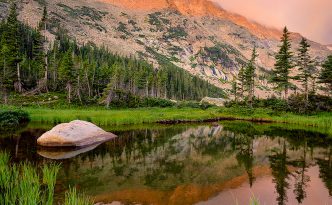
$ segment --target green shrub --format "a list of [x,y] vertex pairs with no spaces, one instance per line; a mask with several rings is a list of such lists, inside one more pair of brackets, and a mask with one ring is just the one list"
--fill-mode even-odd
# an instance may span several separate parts
[[[332,98],[326,96],[316,95],[310,95],[307,103],[305,96],[306,95],[298,94],[296,95],[291,95],[287,101],[283,99],[279,99],[275,97],[270,98],[266,99],[254,99],[253,104],[253,108],[269,108],[275,111],[281,111],[290,112],[298,114],[314,114],[320,112],[332,112]],[[230,101],[225,103],[225,107],[249,107],[249,103],[245,100],[236,102],[234,101]]]
[[22,124],[29,122],[30,120],[29,114],[21,110],[17,110],[15,111],[1,111],[0,114],[0,129],[8,129],[17,127]]
[[212,105],[206,102],[201,103],[197,101],[183,101],[178,103],[177,104],[177,108],[192,108],[201,109],[205,110],[209,108],[214,107],[214,105]]
[[149,97],[144,97],[138,96],[126,91],[122,90],[113,90],[112,99],[109,106],[115,108],[129,108],[150,107],[172,107],[176,104],[175,103],[169,100],[165,99]]

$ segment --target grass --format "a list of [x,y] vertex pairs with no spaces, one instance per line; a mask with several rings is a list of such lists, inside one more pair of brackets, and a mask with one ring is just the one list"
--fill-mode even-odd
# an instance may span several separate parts
[[[10,164],[10,155],[4,152],[0,152],[0,205],[11,205],[15,204],[26,205],[54,205],[54,190],[56,182],[57,174],[61,166],[56,164],[44,165],[40,170],[27,163],[23,163],[18,165]],[[81,194],[77,194],[76,189],[70,189],[66,194],[65,205],[92,205],[93,203],[91,199]]]
[[[165,121],[173,122],[182,121],[190,121],[201,122],[208,119],[229,119],[244,120],[262,122],[269,122],[284,123],[303,126],[309,126],[319,128],[328,134],[332,134],[332,113],[320,113],[313,115],[299,115],[291,113],[281,112],[277,112],[270,109],[259,108],[255,109],[241,108],[221,108],[213,107],[205,110],[197,108],[150,108],[128,109],[114,109],[108,110],[102,107],[79,107],[60,109],[62,108],[50,108],[42,107],[38,108],[34,107],[24,107],[23,110],[29,113],[32,122],[45,123],[51,123],[55,124],[72,121],[77,119],[89,121],[101,126],[137,125]],[[2,106],[0,109],[8,110],[15,109],[15,107],[6,107]]]
[[65,201],[64,205],[92,205],[94,204],[93,200],[89,197],[86,196],[82,194],[77,193],[77,192],[76,188],[70,188],[68,192],[65,195]]

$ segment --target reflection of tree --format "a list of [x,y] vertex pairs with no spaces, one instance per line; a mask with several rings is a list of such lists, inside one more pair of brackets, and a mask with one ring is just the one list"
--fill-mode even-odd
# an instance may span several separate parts
[[317,163],[320,169],[320,178],[322,179],[326,186],[329,192],[330,196],[332,196],[332,148],[331,146],[327,149],[326,153],[327,155],[325,159],[317,159]]
[[238,145],[237,148],[239,151],[237,155],[237,159],[240,165],[241,164],[242,165],[243,164],[248,175],[249,182],[250,186],[252,186],[255,179],[253,173],[254,154],[253,153],[253,138],[246,136],[241,136],[243,137],[239,137],[237,141]]
[[294,162],[294,165],[299,168],[294,174],[295,180],[295,184],[294,193],[296,196],[297,201],[301,204],[302,203],[304,198],[306,198],[306,193],[305,189],[306,189],[308,185],[307,184],[310,180],[310,178],[307,174],[306,176],[307,168],[308,166],[306,161],[307,155],[307,147],[306,138],[304,143],[303,150],[303,155],[301,159],[297,161]]
[[279,205],[284,205],[287,201],[287,189],[289,188],[289,184],[287,180],[289,176],[290,173],[287,168],[287,162],[288,164],[287,157],[287,153],[286,142],[284,142],[282,151],[276,150],[273,151],[272,155],[269,156],[270,164],[272,170],[272,174],[274,178],[273,181],[275,184],[276,191],[278,195],[277,200]]

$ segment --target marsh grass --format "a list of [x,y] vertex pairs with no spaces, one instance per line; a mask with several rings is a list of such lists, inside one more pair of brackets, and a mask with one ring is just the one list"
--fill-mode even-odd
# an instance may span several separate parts
[[274,111],[270,109],[260,108],[253,109],[243,108],[217,108],[215,107],[204,110],[197,108],[152,108],[130,109],[114,109],[108,110],[102,107],[80,108],[63,109],[35,108],[23,108],[30,114],[32,122],[41,123],[46,123],[57,124],[67,122],[78,119],[92,122],[102,127],[125,125],[138,125],[142,124],[155,123],[159,121],[167,121],[190,120],[199,122],[208,119],[214,119],[218,118],[254,121],[266,121],[304,126],[316,127],[316,128],[324,131],[324,133],[332,135],[332,113],[320,113],[313,115],[299,115],[291,113]]
[[45,197],[44,202],[45,200],[45,205],[51,205],[53,204],[53,200],[54,190],[56,182],[57,174],[60,169],[60,165],[58,164],[52,164],[50,165],[44,165],[43,169],[42,167],[43,179],[43,184],[46,185],[47,189],[46,188],[47,192],[45,195]]
[[65,201],[64,205],[92,205],[94,204],[93,200],[89,197],[88,197],[83,194],[78,194],[76,188],[70,188],[68,192],[66,192],[65,197]]
[[[50,205],[54,204],[54,191],[56,182],[57,174],[60,168],[60,164],[54,164],[44,165],[40,170],[27,163],[23,163],[18,165],[13,164],[12,166],[10,163],[10,155],[4,152],[0,152],[0,205],[11,205],[15,204],[26,205]],[[68,205],[88,205],[93,204],[91,199],[87,197],[82,194],[77,194],[76,189],[70,189],[70,191],[65,194],[67,199],[72,199]]]

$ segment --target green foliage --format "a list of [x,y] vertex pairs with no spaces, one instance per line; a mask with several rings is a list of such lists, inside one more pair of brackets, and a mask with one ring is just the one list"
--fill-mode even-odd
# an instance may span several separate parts
[[164,31],[164,24],[168,25],[169,24],[169,20],[165,18],[164,19],[161,15],[163,14],[160,12],[156,12],[154,13],[148,14],[149,20],[147,21],[151,24],[149,25],[153,25],[155,26],[157,31]]
[[[26,205],[54,205],[54,193],[57,175],[61,165],[55,164],[43,165],[40,169],[34,168],[30,163],[22,163],[18,165],[10,163],[10,159],[9,154],[0,151],[0,204],[5,205],[11,205],[15,204]],[[94,204],[90,198],[82,194],[78,194],[74,188],[65,193],[65,205],[90,205]]]
[[285,97],[287,100],[288,96],[288,90],[291,86],[290,79],[291,79],[289,75],[292,68],[293,68],[293,64],[292,59],[293,55],[291,51],[291,44],[289,34],[290,36],[290,34],[287,28],[285,26],[283,33],[283,35],[281,39],[281,44],[280,49],[277,55],[276,56],[276,61],[275,66],[273,72],[272,82],[276,84],[277,88],[275,89],[280,89],[284,91],[285,93]]
[[297,77],[300,82],[301,82],[303,87],[304,87],[304,92],[308,102],[309,90],[309,80],[315,71],[313,63],[309,54],[309,50],[310,46],[305,38],[302,38],[301,42],[300,43],[300,47],[298,50],[298,58],[297,63],[298,69],[300,72],[300,73]]
[[[282,112],[292,112],[298,114],[316,114],[320,112],[332,112],[332,99],[328,97],[319,95],[309,95],[307,102],[306,95],[296,94],[298,95],[291,95],[287,100],[279,99],[275,97],[270,98],[266,99],[254,99],[252,107],[257,108],[269,108],[275,111]],[[230,108],[233,107],[247,107],[246,101],[235,102],[237,101],[231,101],[227,102],[225,106]]]
[[327,57],[329,58],[324,62],[323,66],[322,64],[323,69],[319,77],[319,83],[325,84],[327,92],[331,95],[332,93],[332,55]]
[[147,48],[147,51],[153,55],[157,60],[161,66],[161,68],[158,72],[158,75],[162,77],[162,80],[164,97],[172,99],[181,100],[200,100],[205,97],[214,97],[218,98],[222,97],[226,97],[225,92],[221,89],[203,80],[196,76],[192,75],[186,71],[176,66],[172,63],[170,59],[163,55],[158,53],[151,48]]
[[230,58],[230,54],[231,54],[233,50],[229,47],[223,44],[218,44],[212,47],[206,47],[204,48],[204,52],[202,52],[202,57],[205,58],[209,58],[216,64],[220,64],[224,67],[230,68],[236,66],[235,62]]
[[186,38],[188,35],[184,28],[179,26],[175,27],[173,27],[169,28],[166,34],[164,34],[163,38],[166,40],[173,39],[177,39]]
[[130,108],[149,107],[172,107],[176,104],[171,101],[166,99],[157,98],[145,97],[136,96],[129,92],[127,92],[123,90],[109,90],[107,95],[110,95],[110,91],[112,96],[108,96],[112,99],[110,103],[109,101],[108,107],[117,108]]
[[21,125],[30,121],[30,117],[28,113],[22,110],[16,110],[14,111],[1,111],[0,114],[0,130],[13,129],[14,129]]
[[254,96],[255,85],[255,81],[256,73],[255,75],[256,69],[255,62],[258,56],[256,49],[256,47],[253,48],[253,49],[251,58],[246,67],[244,71],[244,84],[246,89],[248,93],[248,100],[252,107],[252,103]]
[[11,5],[9,15],[5,23],[1,23],[0,35],[1,39],[0,40],[0,83],[1,89],[5,97],[10,89],[13,89],[14,84],[17,80],[16,75],[17,77],[17,65],[20,61],[19,56],[19,41],[16,40],[21,36],[18,36],[19,26],[20,25],[17,16],[18,16],[16,3],[13,2]]
[[65,195],[65,200],[64,205],[92,205],[94,204],[93,200],[89,197],[86,196],[82,194],[77,193],[77,192],[76,188],[70,188],[68,192]]
[[125,39],[132,34],[128,31],[127,26],[127,25],[122,22],[119,22],[117,29],[116,27],[117,31],[124,33],[122,34],[125,34]]
[[313,114],[319,112],[331,112],[332,110],[332,99],[328,97],[319,95],[309,95],[307,101],[306,95],[291,95],[288,100],[288,111],[301,114]]
[[93,21],[101,21],[104,16],[108,14],[108,12],[106,12],[98,11],[97,9],[85,6],[84,6],[80,8],[72,8],[64,4],[60,3],[56,4],[60,7],[62,7],[64,11],[68,13],[71,17],[78,18],[86,17]]

